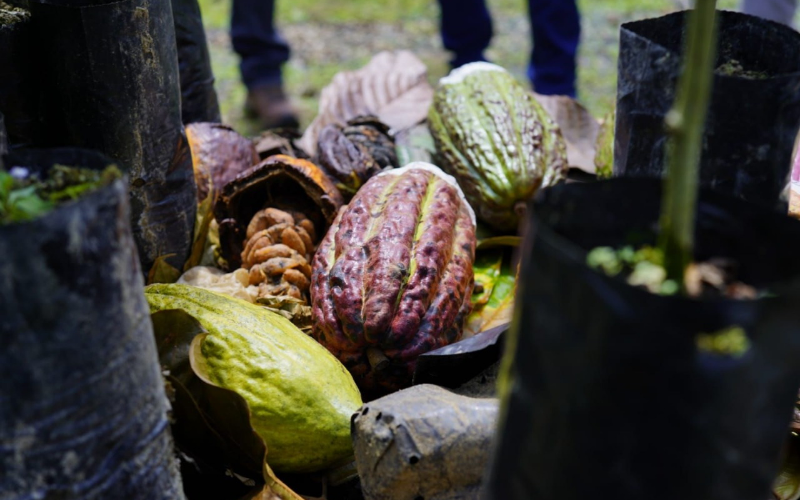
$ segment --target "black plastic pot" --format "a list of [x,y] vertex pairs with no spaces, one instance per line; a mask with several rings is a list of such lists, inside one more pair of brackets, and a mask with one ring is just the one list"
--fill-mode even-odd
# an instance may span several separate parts
[[[0,226],[0,405],[0,498],[11,499],[182,499],[183,495],[167,419],[168,404],[147,306],[143,293],[143,282],[130,230],[127,183],[119,180],[28,222]],[[77,150],[14,151],[6,164],[45,170],[55,163],[100,169],[110,161],[99,153]]]
[[100,151],[119,162],[129,175],[132,231],[138,247],[143,272],[147,273],[157,256],[174,255],[168,262],[180,269],[190,252],[196,208],[196,192],[189,148],[184,133],[181,118],[178,61],[171,4],[167,1],[131,0],[32,0],[31,9],[39,57],[38,63],[47,86],[44,95],[43,118],[47,128],[46,146],[84,147]]
[[209,51],[199,5],[198,0],[172,0],[171,4],[175,26],[180,75],[182,120],[184,124],[199,122],[221,122],[221,117],[217,96],[214,87],[214,78],[211,67]]
[[[719,12],[718,52],[710,106],[705,130],[700,177],[704,186],[726,192],[749,201],[776,206],[781,192],[787,184],[792,164],[792,153],[800,122],[800,33],[784,25],[735,12]],[[621,27],[614,169],[614,176],[661,176],[666,138],[664,119],[673,102],[677,79],[681,72],[686,12],[625,24]],[[735,60],[752,73],[748,77],[734,70]]]
[[17,12],[11,13],[0,8],[0,76],[0,110],[6,117],[6,124],[11,145],[28,146],[33,145],[38,137],[38,110],[39,82],[35,72],[36,58],[32,56],[30,49],[32,38],[30,15],[25,15]]
[[[740,264],[739,279],[772,295],[752,301],[706,300],[658,296],[586,267],[587,251],[598,246],[652,243],[660,205],[661,182],[654,179],[618,179],[598,183],[561,185],[541,192],[534,203],[522,249],[523,261],[518,288],[516,313],[507,343],[513,357],[512,382],[504,400],[487,497],[498,500],[574,500],[592,498],[623,500],[759,500],[768,498],[800,382],[800,258],[800,222],[720,193],[703,190],[698,203],[696,260],[729,257]],[[733,325],[743,328],[751,345],[741,356],[717,354],[700,348],[698,334],[713,334]]]

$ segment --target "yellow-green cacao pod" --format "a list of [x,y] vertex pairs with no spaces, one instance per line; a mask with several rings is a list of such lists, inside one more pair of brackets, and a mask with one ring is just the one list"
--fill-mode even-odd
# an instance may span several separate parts
[[342,364],[323,347],[283,317],[255,304],[187,285],[173,284],[161,284],[148,286],[144,292],[152,312],[178,308],[196,318],[208,332],[201,345],[205,374],[213,384],[235,391],[249,403],[252,427],[266,443],[268,451],[267,461],[274,470],[285,472],[310,472],[336,466],[348,460],[353,454],[350,433],[350,417],[362,404],[361,396],[352,377]]
[[429,126],[435,143],[438,165],[457,179],[479,219],[498,230],[513,230],[517,228],[526,201],[533,197],[539,188],[551,186],[564,178],[568,167],[565,144],[560,129],[532,95],[503,68],[490,63],[480,62],[462,66],[440,81],[429,114]]

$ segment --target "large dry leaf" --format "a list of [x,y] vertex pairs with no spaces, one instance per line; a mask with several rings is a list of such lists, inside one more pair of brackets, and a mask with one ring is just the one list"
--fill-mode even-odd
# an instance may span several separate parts
[[596,143],[599,130],[599,123],[584,106],[572,98],[565,96],[547,96],[534,93],[534,96],[558,125],[566,142],[568,161],[570,168],[577,168],[589,173],[595,173],[595,155]]
[[433,90],[427,79],[427,67],[409,51],[382,52],[374,56],[366,66],[358,70],[338,73],[330,84],[321,91],[318,115],[305,132],[300,141],[300,147],[313,156],[316,152],[318,133],[326,126],[333,123],[343,125],[347,120],[363,115],[375,115],[395,131],[402,130],[414,126],[425,119],[432,101]]

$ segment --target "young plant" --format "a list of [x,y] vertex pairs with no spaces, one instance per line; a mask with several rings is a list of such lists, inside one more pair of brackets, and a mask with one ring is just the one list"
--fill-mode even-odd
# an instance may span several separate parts
[[695,217],[698,186],[698,177],[704,127],[712,85],[716,43],[716,0],[696,0],[694,11],[689,14],[685,68],[679,81],[675,103],[666,118],[666,124],[672,139],[667,151],[668,168],[662,199],[659,246],[663,253],[667,278],[683,286],[686,271],[693,258]]

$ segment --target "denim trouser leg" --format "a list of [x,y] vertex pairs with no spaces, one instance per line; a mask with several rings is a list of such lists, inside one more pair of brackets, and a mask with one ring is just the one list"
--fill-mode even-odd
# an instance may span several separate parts
[[233,48],[241,58],[240,69],[243,83],[249,88],[253,88],[259,85],[281,83],[281,65],[289,60],[289,47],[287,43],[277,32],[274,26],[274,0],[233,0],[231,27],[231,36]]
[[743,12],[792,26],[797,6],[797,0],[743,0],[742,5]]
[[561,95],[576,96],[576,59],[581,30],[579,12],[575,0],[528,0],[530,21],[533,35],[533,47],[528,74],[536,92],[548,95]]
[[485,60],[483,53],[490,43],[492,36],[492,21],[484,0],[439,0],[441,11],[441,34],[444,47],[455,55],[450,64],[453,68],[472,62]]

